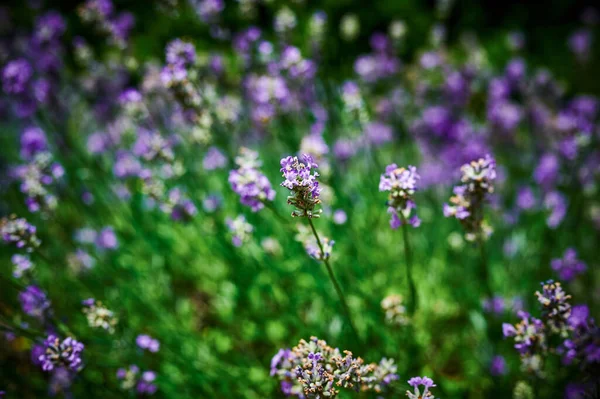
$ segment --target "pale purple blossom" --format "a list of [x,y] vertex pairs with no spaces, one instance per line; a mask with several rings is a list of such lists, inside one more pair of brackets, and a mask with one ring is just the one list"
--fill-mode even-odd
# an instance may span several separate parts
[[568,248],[564,253],[563,257],[558,259],[553,259],[551,262],[551,266],[554,271],[558,273],[560,279],[567,282],[572,280],[579,275],[585,272],[587,268],[586,264],[582,261],[577,258],[577,251],[573,248]]
[[143,334],[144,335],[138,335],[136,339],[136,344],[139,348],[150,351],[150,352],[154,353],[158,352],[160,348],[160,344],[158,340],[151,337],[151,336]]

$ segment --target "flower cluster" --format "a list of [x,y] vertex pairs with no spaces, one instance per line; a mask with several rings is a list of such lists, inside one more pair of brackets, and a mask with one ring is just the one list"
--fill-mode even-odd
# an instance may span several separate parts
[[8,218],[2,218],[0,221],[0,235],[3,241],[9,244],[14,244],[19,249],[24,249],[28,252],[31,252],[40,245],[41,242],[36,235],[36,227],[28,223],[26,219],[17,217],[13,215]]
[[272,201],[276,195],[267,177],[258,170],[261,165],[258,157],[258,153],[246,148],[241,148],[239,156],[234,159],[239,168],[230,171],[228,180],[232,188],[240,197],[240,202],[244,205],[249,206],[253,212],[257,212],[263,208],[265,201]]
[[481,158],[464,165],[461,168],[462,175],[461,180],[462,184],[454,187],[453,191],[454,195],[450,199],[450,204],[444,204],[444,216],[449,217],[454,217],[459,220],[465,231],[465,236],[467,240],[472,241],[478,239],[483,239],[491,234],[491,229],[484,220],[484,205],[490,195],[494,190],[493,183],[496,178],[496,165],[495,160],[488,154],[485,158]]
[[286,179],[280,185],[287,188],[292,192],[287,200],[288,204],[293,205],[296,209],[292,212],[292,216],[299,217],[318,218],[322,210],[315,209],[321,202],[320,198],[321,189],[317,180],[319,174],[312,169],[319,167],[310,155],[304,154],[302,157],[302,162],[296,157],[289,156],[280,160],[282,176]]
[[55,368],[64,367],[73,371],[79,371],[82,367],[82,360],[81,355],[84,349],[84,345],[72,338],[68,337],[61,341],[61,339],[54,335],[49,335],[44,343],[43,353],[39,357],[39,362],[41,363],[43,371],[53,371]]
[[109,43],[123,49],[126,46],[129,34],[134,25],[134,17],[130,12],[114,13],[114,7],[111,0],[88,0],[78,8],[79,15],[83,22],[92,24],[98,32],[108,37]]
[[238,215],[235,219],[227,218],[226,220],[226,224],[228,228],[232,235],[232,242],[236,247],[240,247],[243,243],[249,240],[254,229],[252,225],[246,221],[245,215]]
[[537,291],[536,294],[538,300],[542,306],[542,318],[550,332],[565,337],[568,335],[568,326],[567,322],[571,313],[571,306],[569,302],[571,296],[566,294],[562,288],[561,283],[549,280],[542,284],[542,292]]
[[587,268],[586,264],[582,261],[577,258],[577,254],[576,250],[572,248],[568,248],[564,253],[562,258],[553,259],[551,262],[551,266],[554,271],[558,273],[560,279],[564,281],[568,282],[572,280],[577,276],[585,272]]
[[160,348],[160,344],[158,340],[151,337],[151,336],[147,335],[143,334],[145,335],[138,335],[136,339],[136,344],[139,348],[150,351],[150,352],[154,353],[158,352]]
[[420,224],[420,219],[415,215],[411,216],[412,210],[416,208],[413,197],[417,189],[417,185],[420,178],[414,166],[408,166],[408,168],[399,167],[395,164],[391,164],[386,167],[385,173],[380,176],[379,191],[388,191],[388,211],[392,216],[390,224],[393,229],[396,229],[403,224],[409,224],[417,228]]
[[550,280],[542,284],[542,291],[535,293],[542,307],[541,319],[537,319],[522,311],[518,313],[523,320],[514,326],[506,323],[503,324],[503,332],[505,337],[514,337],[515,347],[521,355],[522,365],[524,369],[539,375],[543,375],[542,365],[545,358],[549,353],[558,353],[563,355],[564,364],[578,363],[585,369],[600,363],[600,329],[589,315],[588,307],[583,305],[572,307],[568,301],[571,297],[563,291],[560,283]]
[[521,356],[522,365],[526,370],[540,373],[542,365],[542,355],[544,355],[547,349],[546,336],[542,320],[534,318],[528,313],[522,310],[517,314],[522,320],[514,326],[505,322],[502,327],[504,337],[514,337],[515,347]]
[[590,316],[589,308],[585,305],[573,306],[568,322],[572,332],[571,336],[563,342],[562,347],[558,349],[563,355],[563,360],[567,365],[578,361],[583,369],[589,369],[600,364],[600,328]]
[[47,188],[64,176],[64,168],[59,164],[52,161],[52,154],[48,152],[41,152],[34,155],[33,159],[29,163],[16,167],[13,172],[15,177],[20,181],[20,190],[26,197],[26,203],[29,211],[34,212],[42,210],[49,211],[55,209],[57,205],[57,201],[56,196]]
[[389,324],[401,326],[409,324],[409,320],[406,313],[406,308],[403,303],[403,299],[401,295],[396,294],[392,294],[385,297],[381,302],[381,306],[385,313],[385,319]]
[[383,358],[379,364],[373,363],[367,364],[359,357],[354,357],[350,351],[343,351],[329,346],[326,342],[315,337],[311,337],[309,341],[301,340],[298,345],[291,349],[281,349],[273,358],[271,362],[271,376],[275,376],[280,380],[283,394],[308,398],[337,397],[340,388],[367,391],[382,392],[390,383],[398,378],[393,360]]
[[[414,377],[408,380],[408,384],[414,388],[414,392],[407,391],[406,393],[409,399],[435,399],[433,395],[429,390],[431,388],[436,386],[431,378],[425,376],[423,377]],[[421,392],[418,387],[422,385],[424,390]]]
[[25,273],[33,268],[33,264],[29,256],[25,255],[16,254],[12,256],[11,260],[14,266],[13,277],[18,278],[22,278]]
[[154,382],[156,378],[156,373],[152,371],[145,371],[140,373],[139,367],[135,365],[130,365],[127,369],[123,368],[118,369],[116,375],[118,380],[120,380],[121,389],[128,391],[134,389],[140,395],[152,395],[157,391],[157,387]]
[[19,299],[24,313],[37,319],[44,320],[50,310],[51,305],[45,292],[35,285],[31,285],[24,288],[26,289],[19,294]]
[[109,334],[113,334],[118,320],[113,311],[106,308],[101,302],[91,298],[82,301],[84,306],[83,311],[87,318],[88,325],[93,328],[100,328],[106,330]]

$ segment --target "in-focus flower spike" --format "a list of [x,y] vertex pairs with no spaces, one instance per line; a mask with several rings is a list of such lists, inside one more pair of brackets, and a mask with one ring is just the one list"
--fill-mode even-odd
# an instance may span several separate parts
[[385,319],[389,324],[401,326],[409,324],[409,320],[406,313],[406,308],[403,303],[403,299],[401,295],[396,294],[392,294],[385,297],[381,302],[381,306],[385,313]]
[[317,178],[320,175],[312,169],[319,167],[310,155],[304,154],[302,157],[302,162],[296,157],[289,156],[280,160],[282,176],[286,179],[280,185],[287,188],[292,192],[287,201],[296,208],[292,213],[293,217],[319,218],[321,211],[314,208],[322,202],[319,197],[321,192]]
[[485,239],[491,234],[492,230],[487,224],[484,219],[484,204],[489,198],[489,194],[493,193],[494,189],[493,184],[496,178],[496,162],[489,154],[485,157],[461,166],[462,175],[461,180],[462,184],[454,187],[453,191],[454,195],[450,199],[450,204],[444,204],[444,216],[449,217],[453,217],[459,220],[465,231],[465,238],[470,241],[478,239]]
[[383,392],[390,383],[398,379],[396,372],[397,368],[392,359],[383,358],[379,364],[375,363],[367,364],[359,357],[354,357],[351,351],[341,351],[326,344],[326,342],[315,337],[311,337],[309,341],[301,340],[298,345],[291,349],[282,349],[272,358],[270,375],[278,378],[281,382],[281,387],[284,394],[308,398],[335,398],[339,393],[339,388],[361,391]]
[[[436,386],[434,382],[431,378],[425,376],[423,377],[414,377],[408,380],[408,384],[414,388],[414,392],[406,391],[407,396],[411,399],[435,399],[433,395],[429,390],[431,388]],[[422,393],[419,388],[421,385],[423,390]]]
[[42,243],[36,235],[36,227],[28,223],[26,219],[22,218],[18,218],[14,215],[12,215],[8,218],[2,218],[0,221],[0,235],[3,241],[9,244],[14,244],[19,249],[23,249],[30,253]]
[[560,283],[549,280],[542,284],[542,292],[537,291],[535,294],[542,305],[542,318],[552,333],[558,334],[563,337],[567,337],[569,327],[567,322],[571,314],[571,306],[569,302],[571,296],[566,294]]
[[61,341],[60,338],[54,335],[49,335],[44,343],[44,352],[39,357],[39,361],[44,371],[50,371],[60,367],[65,367],[73,371],[80,371],[82,367],[82,360],[81,355],[84,349],[84,345],[71,337],[68,337]]
[[414,227],[420,226],[420,219],[415,215],[411,215],[412,211],[416,206],[413,200],[413,196],[417,189],[418,182],[420,178],[414,166],[408,166],[408,168],[399,167],[395,164],[390,164],[385,168],[385,173],[381,175],[379,186],[379,191],[389,191],[387,206],[388,204],[388,211],[391,215],[391,219],[390,224],[393,229],[396,229],[406,222]]
[[245,215],[238,215],[235,219],[227,218],[226,220],[226,224],[228,228],[232,235],[232,241],[235,246],[239,247],[245,242],[249,240],[254,229],[252,225],[246,221]]
[[240,202],[244,205],[249,206],[254,213],[264,208],[265,201],[272,201],[276,195],[267,177],[259,171],[261,164],[258,153],[246,148],[241,148],[239,155],[234,159],[239,168],[229,172],[229,182],[232,188],[240,197]]
[[101,302],[91,298],[90,298],[83,301],[84,309],[83,307],[83,312],[86,316],[88,321],[88,325],[93,328],[100,328],[106,330],[109,334],[113,334],[118,320],[113,311],[106,308]]

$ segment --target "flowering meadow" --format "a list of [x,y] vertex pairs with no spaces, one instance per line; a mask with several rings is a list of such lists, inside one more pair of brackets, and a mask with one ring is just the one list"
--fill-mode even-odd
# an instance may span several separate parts
[[29,0],[0,7],[0,398],[250,398],[571,399],[600,398],[600,148],[599,9],[553,0],[537,18],[540,28],[525,25],[527,7],[490,27],[485,19],[497,14],[457,1],[375,2],[371,10],[356,2],[253,0],[59,1]]

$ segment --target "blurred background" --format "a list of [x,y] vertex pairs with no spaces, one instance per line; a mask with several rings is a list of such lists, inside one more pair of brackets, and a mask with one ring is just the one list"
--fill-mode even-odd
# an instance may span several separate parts
[[[5,1],[0,7],[0,147],[0,212],[3,244],[0,251],[0,398],[84,397],[245,398],[316,397],[303,392],[294,370],[278,352],[314,335],[377,366],[380,388],[360,384],[360,392],[340,388],[339,398],[405,398],[411,376],[433,377],[435,398],[596,398],[599,391],[600,334],[593,319],[599,316],[600,163],[598,6],[592,1],[436,1],[264,0],[58,1]],[[281,186],[280,159],[310,153],[319,165],[323,215],[313,221],[322,242],[333,246],[329,260],[357,332],[352,329],[306,218],[292,218],[287,188]],[[475,213],[486,221],[477,225],[478,240],[470,240],[464,224],[443,212],[455,185],[461,184],[461,165],[488,155],[494,156],[492,187]],[[420,226],[391,229],[387,192],[379,192],[380,177],[391,163],[416,166],[420,177],[413,199]],[[550,328],[552,317],[534,293],[549,279],[560,280],[569,297],[559,333]],[[503,322],[514,326],[524,317],[520,310],[542,320],[545,328],[528,330],[527,353],[519,353]],[[417,309],[411,310],[410,279],[416,287]],[[84,349],[63,340],[69,336],[83,344]],[[59,337],[58,350],[48,336]],[[390,369],[382,357],[395,359]]]

